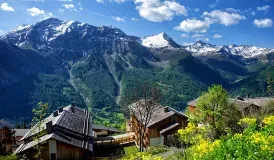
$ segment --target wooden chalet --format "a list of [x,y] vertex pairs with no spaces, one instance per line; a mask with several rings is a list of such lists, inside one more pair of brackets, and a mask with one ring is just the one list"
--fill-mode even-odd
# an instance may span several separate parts
[[12,151],[12,146],[14,142],[14,136],[13,138],[14,132],[12,130],[14,127],[14,125],[9,122],[2,119],[1,121],[0,119],[0,146],[1,144],[0,148],[0,152],[7,153]]
[[268,97],[263,97],[247,98],[243,98],[239,97],[235,99],[229,99],[230,102],[235,103],[241,112],[244,116],[249,115],[255,114],[259,112],[262,108],[268,104],[269,102],[274,101],[274,98]]
[[[156,106],[150,121],[149,122],[146,129],[145,137],[143,143],[145,148],[147,148],[150,146],[154,146],[162,144],[167,145],[169,144],[173,136],[179,129],[184,128],[187,124],[188,117],[184,114],[172,108],[167,106],[163,106],[159,104],[155,104],[158,106]],[[140,141],[139,137],[138,130],[139,125],[144,126],[144,124],[141,124],[139,120],[141,118],[137,115],[131,114],[130,119],[130,123],[131,131],[135,133],[135,140],[138,146]],[[135,107],[137,102],[129,106],[130,107],[134,108]],[[140,100],[143,101],[145,100]]]
[[54,111],[48,118],[44,119],[41,126],[42,130],[39,131],[37,124],[19,141],[24,142],[15,150],[14,154],[24,155],[25,154],[28,158],[32,159],[36,150],[35,151],[35,147],[38,143],[38,141],[33,138],[41,131],[45,131],[45,134],[39,138],[39,144],[44,146],[42,153],[40,158],[45,159],[51,160],[62,159],[62,160],[71,159],[77,160],[83,159],[87,159],[92,155],[93,151],[93,144],[92,139],[93,135],[92,126],[92,118],[90,114],[87,110],[81,109],[76,107],[72,103],[72,105],[65,107],[60,108],[56,111]]
[[[235,103],[238,108],[244,116],[258,113],[259,110],[263,107],[267,105],[270,101],[274,101],[274,98],[268,97],[263,97],[245,98],[238,97],[236,98],[230,98],[227,100],[231,103]],[[188,108],[190,112],[193,112],[197,107],[197,102],[199,98],[198,98],[191,101],[188,104]]]

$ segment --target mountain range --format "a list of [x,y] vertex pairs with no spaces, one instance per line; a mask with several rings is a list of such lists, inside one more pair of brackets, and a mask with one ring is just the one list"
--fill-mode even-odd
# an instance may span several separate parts
[[274,71],[273,63],[274,53],[273,49],[242,45],[230,45],[218,46],[200,41],[188,46],[181,46],[165,33],[144,37],[131,36],[112,26],[95,26],[75,21],[64,21],[54,18],[49,18],[30,25],[20,26],[0,37],[0,87],[1,91],[0,116],[10,118],[22,116],[29,117],[33,107],[40,101],[49,103],[55,109],[62,105],[67,105],[70,101],[74,101],[80,106],[96,110],[103,110],[107,112],[119,112],[121,103],[133,94],[133,89],[144,82],[149,82],[158,86],[163,92],[162,104],[171,106],[183,111],[187,102],[197,97],[209,86],[213,84],[221,84],[233,95],[241,95],[266,96],[266,76]]

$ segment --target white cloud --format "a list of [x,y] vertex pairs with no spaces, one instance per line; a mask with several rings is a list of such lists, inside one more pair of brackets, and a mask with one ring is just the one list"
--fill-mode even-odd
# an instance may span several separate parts
[[99,3],[104,3],[104,0],[95,0]]
[[105,3],[107,1],[113,3],[113,2],[118,3],[123,3],[129,0],[95,0],[99,3]]
[[255,16],[257,14],[255,13],[257,12],[253,11],[252,10],[251,15]]
[[177,27],[173,28],[179,31],[190,32],[203,32],[201,33],[207,32],[207,31],[210,26],[210,25],[207,21],[203,21],[194,19],[188,19],[183,21],[182,21],[179,26],[175,26]]
[[253,22],[253,24],[260,28],[263,28],[272,27],[273,23],[273,21],[271,19],[267,18],[265,19],[255,19]]
[[192,38],[199,38],[204,37],[204,35],[198,34],[194,34],[193,36],[192,34]]
[[62,6],[66,8],[67,9],[72,9],[76,7],[72,4],[63,4]]
[[188,38],[189,36],[189,35],[184,33],[184,34],[179,35],[183,38]]
[[112,17],[113,19],[119,22],[125,22],[125,19],[120,17],[119,17],[115,16],[117,17]]
[[223,38],[223,36],[218,34],[215,34],[212,38],[216,39]]
[[170,1],[152,0],[134,0],[135,4],[137,5],[136,8],[138,11],[141,17],[145,19],[153,22],[157,22],[168,21],[172,20],[175,15],[182,15],[187,16],[187,9],[182,5],[174,1]]
[[268,5],[264,5],[266,6],[258,7],[257,6],[257,11],[267,11],[272,7]]
[[32,16],[34,16],[45,15],[45,14],[44,10],[40,10],[39,8],[33,7],[28,9],[27,8],[27,12]]
[[223,11],[217,10],[215,10],[211,12],[209,13],[210,12],[205,12],[204,11],[203,16],[205,16],[211,20],[211,23],[216,23],[225,24],[223,25],[227,26],[231,25],[236,24],[241,20],[245,20],[246,18],[246,17],[236,13],[230,13]]
[[136,18],[131,18],[131,20],[136,22],[140,20]]
[[194,10],[195,12],[199,12],[201,10],[199,8],[195,8]]
[[9,11],[14,12],[15,11],[11,6],[10,7],[8,3],[2,3],[1,5],[1,9],[4,11]]

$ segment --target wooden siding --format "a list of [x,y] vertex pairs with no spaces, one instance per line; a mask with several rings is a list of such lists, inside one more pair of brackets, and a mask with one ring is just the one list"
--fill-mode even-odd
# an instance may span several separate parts
[[84,156],[87,151],[83,150],[84,149],[77,148],[67,144],[57,141],[57,154],[58,160],[79,160],[84,159]]
[[[177,114],[174,115],[159,122],[153,125],[146,129],[146,131],[143,143],[145,148],[146,148],[149,146],[150,142],[150,138],[158,138],[162,135],[160,135],[160,131],[168,127],[173,124],[177,123],[181,124],[182,127],[185,127],[187,124],[187,118]],[[136,136],[135,137],[136,144],[139,145],[140,137],[139,138],[138,127],[141,125],[137,120],[135,116],[131,115],[131,128],[132,132],[134,132]]]

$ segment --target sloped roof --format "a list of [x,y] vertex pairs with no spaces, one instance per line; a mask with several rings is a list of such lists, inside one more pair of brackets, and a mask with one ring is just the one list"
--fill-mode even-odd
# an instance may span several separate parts
[[255,106],[263,107],[269,103],[270,101],[274,101],[274,98],[268,97],[257,97],[253,98],[235,98],[237,99],[230,98],[229,101],[233,103],[237,104],[238,108],[242,110],[252,105],[257,105]]
[[198,98],[195,99],[187,103],[188,106],[191,106],[196,107],[198,100]]
[[163,134],[176,127],[180,126],[180,124],[178,123],[176,123],[160,131],[160,134]]
[[[92,122],[91,117],[88,111],[75,107],[71,106],[63,107],[63,111],[59,112],[54,117],[54,113],[53,113],[43,120],[41,126],[41,130],[46,130],[46,125],[48,122],[52,122],[52,129],[53,129],[52,133],[47,134],[41,137],[40,136],[41,142],[46,141],[50,139],[54,139],[83,149],[88,149],[92,152],[92,145],[90,141],[89,142],[87,137],[93,137],[92,126]],[[15,154],[26,150],[38,144],[33,140],[33,136],[39,132],[39,128],[36,123],[27,134],[20,140],[25,142],[16,150]]]
[[[52,121],[52,126],[58,126],[71,131],[81,134],[86,134],[84,130],[83,131],[85,121],[89,113],[86,111],[76,107],[73,107],[74,111],[74,114],[72,111],[72,106],[66,106],[68,107],[64,107],[62,112],[61,113],[59,112],[57,116],[54,116],[54,112],[45,119],[43,121],[41,125],[42,130],[45,130],[46,128],[46,124],[51,121]],[[21,139],[23,140],[36,134],[39,132],[39,128],[38,128],[37,124]],[[89,132],[88,135],[92,136],[92,132]]]
[[[184,117],[189,118],[186,115],[181,112],[178,111],[170,107],[166,106],[165,107],[157,103],[153,110],[153,115],[152,113],[151,119],[147,126],[148,127],[150,127],[159,122],[167,118],[176,114]],[[131,108],[133,110],[137,107],[135,106],[139,104],[137,103],[145,103],[145,100],[141,100],[139,101],[134,103],[129,106],[129,108]],[[143,117],[136,112],[134,112],[138,115],[135,115],[138,120],[139,120]]]
[[[85,141],[81,139],[74,137],[69,136],[66,134],[60,132],[58,133],[53,133],[45,135],[41,137],[40,138],[39,142],[41,143],[51,139],[56,140],[57,140],[64,143],[69,144],[76,147],[87,149],[90,151],[93,151],[93,148],[91,143],[88,143],[88,141]],[[31,140],[33,141],[30,141],[20,145],[15,151],[14,154],[16,154],[24,151],[33,147],[38,144],[38,141]]]
[[15,136],[18,137],[16,136],[20,137],[24,137],[22,136],[26,135],[26,133],[27,133],[31,130],[29,129],[13,129],[11,130],[15,131]]

